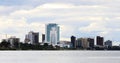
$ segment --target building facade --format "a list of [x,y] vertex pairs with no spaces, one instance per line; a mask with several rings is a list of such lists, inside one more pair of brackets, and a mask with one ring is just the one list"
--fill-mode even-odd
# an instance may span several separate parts
[[11,48],[15,47],[18,48],[19,46],[20,39],[15,37],[10,37],[9,39],[8,37],[8,42],[10,42]]
[[111,40],[107,40],[105,43],[105,46],[108,47],[112,47],[112,41]]
[[103,45],[104,39],[105,38],[98,36],[96,38],[96,45],[99,46],[103,46],[104,44]]
[[82,48],[82,43],[80,38],[79,37],[76,41],[76,48]]
[[76,48],[76,37],[75,36],[71,36],[71,44],[72,48]]
[[58,46],[66,48],[70,48],[71,42],[69,41],[60,41],[58,45]]
[[76,41],[76,48],[84,48],[85,49],[90,48],[94,48],[94,39],[92,38],[78,38]]
[[59,43],[60,36],[60,32],[58,24],[52,23],[46,25],[45,36],[46,34],[45,38],[45,42],[49,43],[50,44],[57,45],[58,41]]
[[45,34],[42,34],[42,43],[46,42],[45,41]]
[[94,38],[88,38],[89,46],[89,48],[94,48]]
[[87,49],[89,46],[88,38],[80,38],[81,42],[81,44],[82,48]]
[[25,39],[25,43],[36,44],[40,43],[39,42],[39,34],[40,33],[31,31],[26,35]]

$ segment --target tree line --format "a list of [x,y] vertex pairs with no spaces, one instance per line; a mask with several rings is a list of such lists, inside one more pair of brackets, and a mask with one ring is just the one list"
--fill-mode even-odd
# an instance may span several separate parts
[[[42,46],[40,43],[36,44],[33,45],[33,44],[24,43],[20,42],[15,42],[11,44],[9,41],[3,40],[0,44],[0,50],[85,50],[83,48],[72,48],[64,47],[56,46],[48,45],[48,43],[44,43]],[[93,49],[87,48],[86,50],[120,50],[120,47],[118,46],[113,46],[111,47],[104,48],[94,47]]]

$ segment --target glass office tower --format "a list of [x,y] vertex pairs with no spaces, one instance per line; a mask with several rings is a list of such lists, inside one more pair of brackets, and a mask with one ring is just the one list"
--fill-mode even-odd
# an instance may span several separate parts
[[53,45],[57,45],[57,44],[59,41],[59,36],[60,36],[59,32],[59,28],[58,24],[52,23],[46,25],[45,36],[46,34],[45,38],[45,42],[46,42]]

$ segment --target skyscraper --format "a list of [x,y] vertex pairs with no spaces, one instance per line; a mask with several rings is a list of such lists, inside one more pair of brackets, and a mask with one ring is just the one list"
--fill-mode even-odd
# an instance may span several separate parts
[[39,34],[40,33],[31,31],[26,35],[25,40],[26,43],[30,42],[30,44],[38,44],[39,42]]
[[90,48],[94,48],[94,39],[92,38],[88,38],[89,46]]
[[78,38],[76,41],[76,48],[82,48],[82,45],[81,38]]
[[58,24],[52,23],[46,25],[46,29],[45,34],[46,32],[45,36],[46,34],[45,38],[45,42],[55,45],[57,45],[58,41],[59,43],[59,39],[60,33],[59,35],[60,30],[59,32],[59,28]]
[[42,42],[45,42],[45,34],[42,34]]
[[82,42],[81,43],[82,48],[87,49],[89,46],[88,38],[80,38],[78,39]]
[[76,48],[76,37],[75,36],[71,36],[71,43],[73,48]]
[[99,36],[96,37],[96,43],[97,41],[96,45],[99,46],[103,46],[104,38]]

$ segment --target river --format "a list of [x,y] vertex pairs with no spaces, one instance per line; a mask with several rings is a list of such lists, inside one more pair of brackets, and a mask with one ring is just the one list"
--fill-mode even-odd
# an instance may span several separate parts
[[120,63],[120,51],[0,51],[0,63]]

